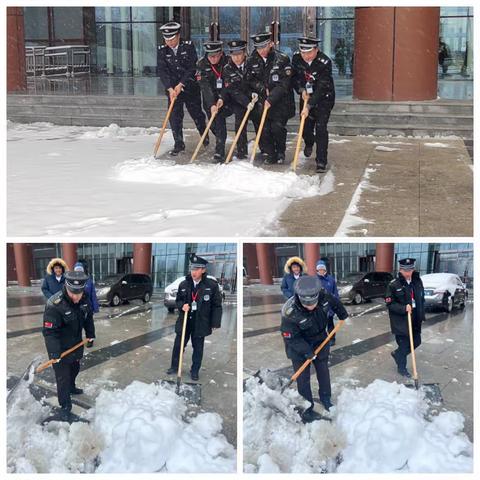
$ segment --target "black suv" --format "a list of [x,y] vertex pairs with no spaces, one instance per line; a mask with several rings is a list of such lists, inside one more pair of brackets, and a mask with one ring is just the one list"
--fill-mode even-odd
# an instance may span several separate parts
[[338,282],[338,290],[340,298],[343,302],[350,302],[356,304],[360,304],[367,300],[368,300],[385,296],[386,287],[393,278],[393,274],[386,272],[372,272],[368,273],[353,273],[346,276],[343,280]]
[[135,299],[141,299],[145,302],[149,302],[153,291],[153,285],[150,276],[143,274],[128,273],[110,276],[96,283],[96,294],[100,303],[108,303],[112,306],[119,306],[123,301]]

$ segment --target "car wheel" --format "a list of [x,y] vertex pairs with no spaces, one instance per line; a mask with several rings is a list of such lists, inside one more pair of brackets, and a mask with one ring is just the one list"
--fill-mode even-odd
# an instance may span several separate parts
[[357,305],[362,304],[364,301],[364,299],[361,293],[360,292],[356,292],[353,299],[353,303]]
[[148,303],[149,302],[151,297],[150,298],[150,294],[149,292],[145,292],[144,296],[143,297],[143,301],[144,303]]
[[120,305],[121,301],[121,300],[120,296],[116,293],[112,296],[111,305],[116,307]]
[[176,308],[168,307],[167,309],[169,313],[174,313],[175,309]]
[[452,313],[451,312],[453,308],[453,300],[452,296],[448,295],[445,295],[443,301],[443,306],[444,310],[448,313]]

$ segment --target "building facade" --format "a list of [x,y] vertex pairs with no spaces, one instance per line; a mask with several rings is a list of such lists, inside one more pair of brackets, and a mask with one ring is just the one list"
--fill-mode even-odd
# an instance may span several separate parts
[[[203,41],[219,38],[225,41],[238,36],[249,41],[250,35],[259,31],[271,30],[280,50],[290,55],[296,50],[296,37],[311,33],[321,39],[321,48],[332,60],[339,94],[350,95],[360,99],[424,99],[437,98],[437,79],[473,81],[473,7],[412,7],[304,7],[29,7],[8,9],[9,78],[8,87],[9,92],[25,90],[25,73],[21,71],[21,61],[15,62],[11,57],[22,54],[22,47],[45,46],[86,45],[90,48],[91,74],[127,77],[156,77],[156,59],[158,46],[164,43],[158,28],[168,20],[181,22],[183,37],[193,41],[199,54],[203,53]],[[465,98],[470,89],[451,88],[441,93],[452,97]],[[448,51],[447,59],[439,65],[440,38]],[[419,71],[415,83],[408,81],[409,65]],[[412,89],[417,90],[415,98],[410,98]]]

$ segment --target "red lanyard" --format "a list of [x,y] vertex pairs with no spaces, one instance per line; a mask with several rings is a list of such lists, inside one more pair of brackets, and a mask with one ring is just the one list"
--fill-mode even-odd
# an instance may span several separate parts
[[314,78],[309,72],[305,71],[305,78],[307,82],[309,82],[315,79]]
[[196,302],[196,300],[198,296],[198,292],[199,294],[198,290],[195,294],[192,291],[192,301],[195,302]]
[[216,70],[214,65],[212,64],[211,63],[211,67],[214,72],[217,79],[220,79],[221,78],[223,67],[220,71],[220,72]]

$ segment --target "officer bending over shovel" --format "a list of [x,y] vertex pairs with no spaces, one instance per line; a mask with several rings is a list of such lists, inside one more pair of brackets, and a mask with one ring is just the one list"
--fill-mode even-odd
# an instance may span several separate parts
[[[327,411],[333,406],[331,402],[331,388],[328,364],[329,350],[328,342],[316,356],[314,352],[318,346],[327,338],[328,314],[330,308],[343,321],[349,316],[341,301],[323,290],[319,279],[313,276],[302,276],[296,281],[294,289],[295,293],[284,305],[282,309],[281,334],[284,340],[287,357],[292,361],[293,369],[296,372],[306,360],[311,359],[316,372],[319,388],[319,399]],[[310,364],[297,378],[298,393],[310,403],[310,407],[302,413],[302,419],[304,423],[312,422],[321,419],[321,415],[313,410],[314,404],[310,381]]]

